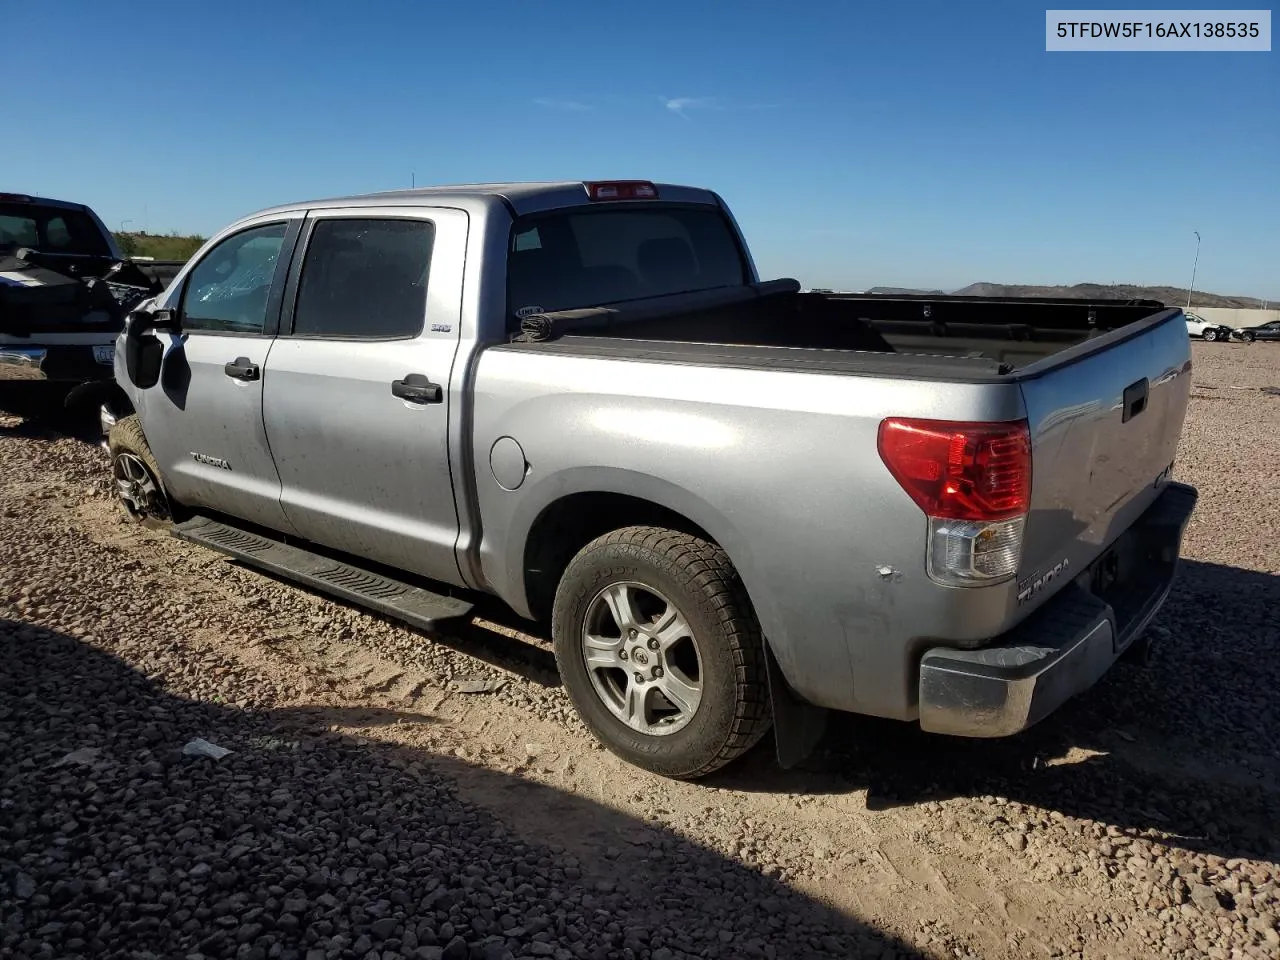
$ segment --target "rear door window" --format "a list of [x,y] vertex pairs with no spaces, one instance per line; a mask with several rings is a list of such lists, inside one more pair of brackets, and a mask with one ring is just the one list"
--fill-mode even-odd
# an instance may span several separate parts
[[302,269],[293,324],[293,337],[336,339],[409,339],[420,334],[424,326],[427,287],[435,229],[430,221],[383,218],[336,218],[318,221],[313,228]]
[[43,253],[109,257],[110,250],[101,230],[90,216],[79,210],[25,203],[0,203],[0,254],[11,253],[18,248],[27,247]]
[[580,209],[521,218],[513,229],[509,255],[508,278],[509,316],[530,312],[571,309],[743,284],[747,277],[743,255],[731,226],[721,211],[709,208],[661,207]]

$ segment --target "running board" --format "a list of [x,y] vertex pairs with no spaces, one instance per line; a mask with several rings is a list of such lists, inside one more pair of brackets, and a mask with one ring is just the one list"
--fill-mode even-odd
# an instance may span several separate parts
[[465,601],[445,596],[378,574],[205,517],[197,516],[172,528],[174,536],[228,555],[245,564],[354,604],[406,622],[427,632],[437,632],[470,616],[473,605]]

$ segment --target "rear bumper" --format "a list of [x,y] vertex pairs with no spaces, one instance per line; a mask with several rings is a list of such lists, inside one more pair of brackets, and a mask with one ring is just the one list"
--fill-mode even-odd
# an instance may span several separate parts
[[[1032,726],[1074,696],[1088,689],[1133,645],[1161,607],[1173,583],[1184,529],[1198,499],[1195,488],[1171,482],[1152,506],[1092,567],[1010,632],[973,651],[934,647],[922,656],[919,684],[919,719],[923,730],[951,735],[986,738],[1008,736]],[[1139,561],[1133,574],[1122,585],[1098,589],[1096,577],[1097,568],[1118,550]]]
[[[113,377],[113,364],[97,362],[93,345],[81,344],[42,345],[28,344],[1,344],[0,349],[0,382],[43,381],[74,383]],[[104,338],[103,347],[113,342],[114,336]]]

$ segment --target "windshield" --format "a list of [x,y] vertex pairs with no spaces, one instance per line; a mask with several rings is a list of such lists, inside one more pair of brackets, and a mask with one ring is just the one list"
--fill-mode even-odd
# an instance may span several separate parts
[[100,229],[91,217],[79,210],[28,203],[0,203],[0,254],[8,254],[19,248],[28,247],[47,254],[69,254],[109,257],[110,250]]
[[730,223],[720,210],[712,208],[646,206],[642,207],[597,209],[583,208],[520,218],[513,227],[509,256],[508,291],[509,316],[518,317],[533,313],[579,308],[684,292],[740,285],[748,281],[743,256]]

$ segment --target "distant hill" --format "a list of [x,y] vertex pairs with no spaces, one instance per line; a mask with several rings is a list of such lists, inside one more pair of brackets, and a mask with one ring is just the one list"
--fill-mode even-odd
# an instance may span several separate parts
[[117,232],[113,235],[125,256],[140,256],[151,257],[157,260],[187,260],[203,244],[206,238],[200,236],[158,235],[141,232]]
[[[1153,299],[1172,306],[1185,305],[1187,300],[1187,289],[1168,286],[1145,286],[1141,285],[1084,283],[1072,285],[1025,285],[978,282],[949,292],[950,295],[987,297],[1026,297],[1088,299]],[[1257,308],[1260,304],[1257,297],[1226,295],[1195,291],[1192,296],[1192,305],[1203,307]],[[871,287],[867,293],[897,295],[944,295],[944,291],[893,287]]]
[[912,288],[908,288],[885,286],[877,286],[868,289],[866,292],[870,294],[887,295],[946,295],[946,292],[938,289],[929,290]]

